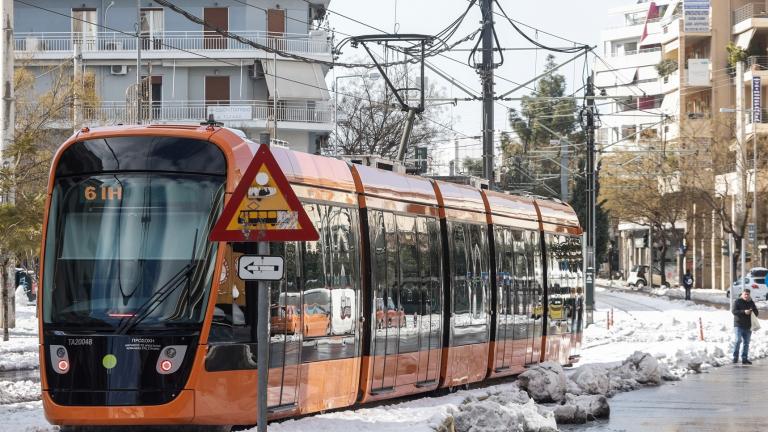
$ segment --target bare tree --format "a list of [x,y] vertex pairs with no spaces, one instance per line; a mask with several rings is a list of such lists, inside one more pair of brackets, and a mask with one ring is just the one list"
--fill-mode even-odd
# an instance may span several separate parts
[[[403,111],[394,95],[381,80],[360,79],[338,89],[338,135],[333,134],[328,142],[327,152],[333,150],[337,145],[339,154],[372,154],[394,159],[398,150],[407,113]],[[428,103],[424,113],[416,119],[410,137],[410,145],[406,154],[412,154],[415,145],[431,147],[434,142],[442,139],[447,129],[440,118],[442,107]],[[393,68],[390,72],[389,78],[397,88],[414,88],[416,81],[402,70]],[[438,93],[434,85],[428,85],[426,98],[438,97]],[[411,97],[415,97],[416,92],[412,92]]]

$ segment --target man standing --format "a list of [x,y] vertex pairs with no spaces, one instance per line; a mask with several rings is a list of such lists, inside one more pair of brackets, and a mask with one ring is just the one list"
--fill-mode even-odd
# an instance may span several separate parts
[[693,286],[693,277],[690,269],[688,269],[683,277],[683,286],[685,290],[685,299],[687,300],[691,300],[691,290]]
[[734,301],[732,311],[734,318],[735,341],[733,355],[733,363],[737,363],[739,356],[739,350],[742,340],[744,345],[741,355],[742,364],[747,365],[753,364],[748,358],[749,347],[751,335],[751,315],[754,313],[757,317],[758,311],[754,302],[751,298],[751,294],[749,289],[745,288],[742,292],[739,298]]

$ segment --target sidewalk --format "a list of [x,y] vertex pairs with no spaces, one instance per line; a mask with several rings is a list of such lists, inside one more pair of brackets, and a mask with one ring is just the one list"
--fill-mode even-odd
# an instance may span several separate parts
[[[641,290],[634,287],[627,286],[625,281],[621,280],[596,279],[596,285],[602,288],[632,292],[639,292],[648,295],[664,298],[682,300],[685,298],[685,291],[682,287],[668,288],[654,288],[646,287]],[[724,290],[708,289],[691,289],[691,301],[698,303],[704,303],[722,305],[727,305],[731,302]],[[768,301],[755,299],[757,306],[761,309],[768,307]]]

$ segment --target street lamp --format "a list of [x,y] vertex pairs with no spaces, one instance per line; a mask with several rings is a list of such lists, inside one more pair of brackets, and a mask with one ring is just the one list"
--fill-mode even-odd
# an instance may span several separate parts
[[365,74],[359,74],[347,75],[339,76],[335,77],[334,90],[334,125],[335,129],[334,146],[334,156],[338,156],[338,143],[339,139],[338,132],[338,83],[339,79],[348,78],[360,77],[365,79],[366,78],[370,79],[374,81],[378,80],[382,76],[377,72],[372,72]]

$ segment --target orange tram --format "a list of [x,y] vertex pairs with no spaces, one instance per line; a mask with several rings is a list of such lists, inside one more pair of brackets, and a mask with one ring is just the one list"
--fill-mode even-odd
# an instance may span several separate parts
[[[270,243],[271,254],[285,257],[285,278],[270,285],[271,309],[268,398],[269,419],[277,419],[475,383],[522,372],[527,366],[550,360],[569,365],[578,359],[584,318],[581,229],[571,207],[558,202],[504,194],[347,163],[337,159],[273,148],[272,152],[320,235],[319,241]],[[236,261],[249,244],[208,241],[210,230],[259,146],[231,129],[202,125],[148,125],[80,130],[58,149],[51,168],[44,224],[42,263],[43,295],[39,304],[42,399],[48,421],[74,429],[89,425],[232,425],[257,423],[256,288],[238,279]]]

